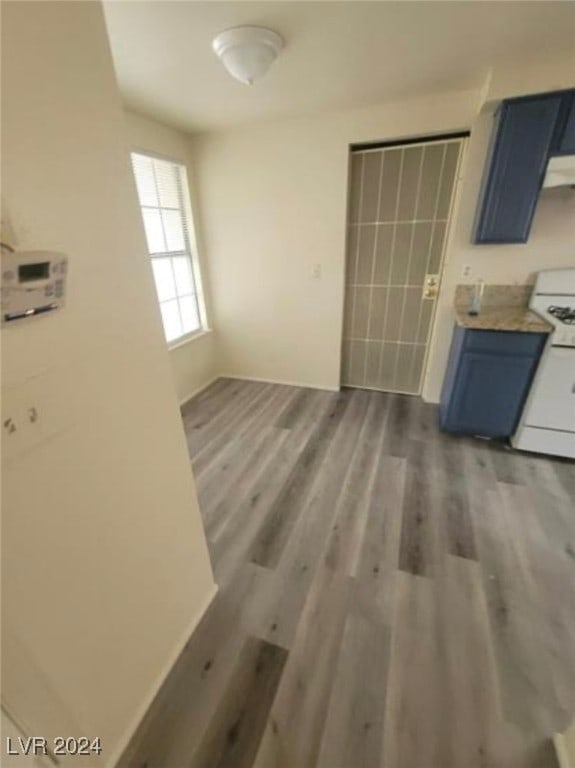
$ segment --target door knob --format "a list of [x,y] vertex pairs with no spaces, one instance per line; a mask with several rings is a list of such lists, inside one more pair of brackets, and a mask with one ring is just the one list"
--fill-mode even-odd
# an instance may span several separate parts
[[437,297],[439,279],[439,275],[435,274],[427,274],[425,277],[423,292],[423,298],[429,299],[433,299]]

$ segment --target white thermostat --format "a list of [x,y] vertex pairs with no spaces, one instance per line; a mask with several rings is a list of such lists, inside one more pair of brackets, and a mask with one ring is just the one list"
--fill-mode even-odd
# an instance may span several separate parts
[[2,269],[1,308],[3,325],[13,321],[38,315],[58,309],[64,305],[68,260],[67,256],[61,253],[46,251],[4,251],[2,255]]

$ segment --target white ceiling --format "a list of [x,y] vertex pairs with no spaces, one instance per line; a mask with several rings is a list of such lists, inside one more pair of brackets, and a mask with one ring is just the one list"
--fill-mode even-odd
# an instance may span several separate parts
[[[104,4],[116,71],[127,107],[190,132],[216,129],[238,124],[374,104],[441,90],[479,86],[491,66],[503,65],[573,49],[575,42],[575,2],[432,2],[360,2],[198,2],[187,0],[110,0]],[[282,34],[287,45],[268,74],[251,88],[232,80],[211,50],[211,40],[220,31],[242,23],[268,26]]]

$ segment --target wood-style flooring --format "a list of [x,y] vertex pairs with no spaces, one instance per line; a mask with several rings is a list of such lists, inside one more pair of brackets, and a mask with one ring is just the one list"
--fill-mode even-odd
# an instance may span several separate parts
[[575,712],[575,463],[514,452],[497,443],[445,435],[437,429],[437,408],[412,397],[356,390],[337,393],[261,383],[221,379],[185,406],[183,420],[219,593],[141,726],[121,765],[145,768],[557,768],[550,736],[568,725]]

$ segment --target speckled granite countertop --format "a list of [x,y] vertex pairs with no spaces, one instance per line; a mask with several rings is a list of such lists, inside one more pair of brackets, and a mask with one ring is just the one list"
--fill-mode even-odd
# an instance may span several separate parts
[[528,308],[528,303],[532,289],[530,286],[485,285],[479,314],[474,316],[468,314],[473,292],[473,285],[458,285],[456,289],[454,309],[457,324],[463,327],[472,329],[545,333],[549,333],[553,330],[552,326]]
[[482,307],[479,314],[474,316],[468,314],[468,307],[455,306],[456,323],[463,327],[473,329],[528,332],[550,333],[553,327],[526,307],[516,307],[486,306]]

